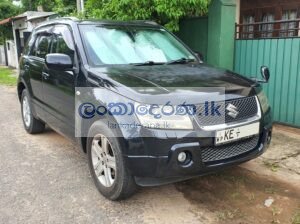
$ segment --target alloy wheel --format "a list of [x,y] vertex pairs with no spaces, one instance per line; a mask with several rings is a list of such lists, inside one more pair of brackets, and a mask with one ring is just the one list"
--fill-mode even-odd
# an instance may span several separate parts
[[100,134],[98,134],[93,138],[91,152],[93,168],[96,175],[101,184],[106,187],[111,187],[115,181],[116,175],[116,161],[114,151],[108,139],[104,135]]
[[31,123],[31,112],[29,104],[28,98],[29,97],[25,96],[24,95],[22,104],[23,118],[24,122],[26,127],[29,127]]

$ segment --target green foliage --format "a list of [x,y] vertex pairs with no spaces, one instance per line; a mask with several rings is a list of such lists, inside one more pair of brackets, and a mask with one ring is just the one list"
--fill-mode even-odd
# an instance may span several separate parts
[[294,224],[300,224],[300,207],[296,212],[292,218],[291,223]]
[[[0,20],[6,19],[16,15],[20,12],[20,8],[12,4],[11,1],[7,0],[1,0],[0,5]],[[11,39],[12,37],[11,25],[9,22],[8,24],[2,25],[0,25],[0,44],[3,44],[5,38],[7,39]]]
[[[22,8],[13,5],[11,0],[0,0],[0,20],[1,20],[15,16],[23,12],[28,11],[36,11],[38,6],[42,6],[44,11],[52,11],[56,12],[62,16],[65,16],[70,15],[76,11],[76,0],[22,0]],[[9,23],[4,25],[0,25],[0,44],[3,44],[4,40],[7,39],[12,39],[12,32],[11,23]]]
[[55,6],[52,11],[53,11],[57,13],[62,16],[68,16],[73,15],[76,11],[76,0],[55,0]]
[[31,11],[36,10],[39,5],[43,7],[44,11],[52,11],[56,12],[62,16],[76,15],[82,18],[109,19],[116,20],[153,20],[173,31],[177,31],[179,28],[179,20],[186,17],[201,16],[207,14],[209,4],[211,0],[85,0],[85,11],[84,15],[76,13],[76,0],[70,0],[22,0],[24,11]]
[[0,67],[0,84],[5,85],[10,85],[8,86],[15,85],[16,85],[17,79],[17,77],[13,75],[13,71],[10,69],[2,67]]
[[102,19],[123,20],[152,20],[164,25],[169,29],[176,32],[179,28],[179,20],[185,17],[202,16],[207,14],[209,4],[211,0],[141,0],[86,0],[86,11],[85,16],[88,18],[98,18]]
[[52,11],[57,13],[61,15],[62,16],[66,16],[72,14],[76,9],[76,0],[30,0],[22,0],[23,10],[24,11],[36,11],[38,7],[38,6],[42,6],[44,11],[50,12]]
[[153,20],[173,31],[177,31],[179,28],[179,20],[186,17],[201,16],[207,14],[209,4],[211,0],[85,0],[85,13],[80,15],[76,14],[76,0],[22,0],[23,7],[24,11],[29,11],[36,10],[39,5],[43,7],[44,11],[52,11],[56,12],[62,16],[76,15],[82,18],[109,19],[116,20]]
[[1,0],[0,3],[0,20],[2,20],[8,18],[12,16],[14,16],[18,13],[20,12],[20,8],[12,4],[12,2],[8,0]]
[[42,0],[22,0],[22,4],[24,12],[25,11],[36,11],[38,6],[42,6],[44,11],[53,11],[51,10],[55,7],[56,1]]

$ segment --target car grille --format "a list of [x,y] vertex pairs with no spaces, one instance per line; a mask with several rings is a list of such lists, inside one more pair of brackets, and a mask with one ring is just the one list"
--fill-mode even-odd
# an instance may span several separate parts
[[[206,105],[202,104],[197,107],[197,112],[202,114],[197,117],[198,121],[201,126],[206,126],[217,125],[227,123],[235,122],[244,120],[248,118],[254,117],[258,112],[258,107],[255,96],[251,97],[247,97],[231,100],[216,102],[215,104],[220,106],[219,110],[221,114],[221,116],[211,116],[211,114],[208,115],[210,116],[205,116],[203,112],[205,111],[205,106]],[[228,111],[226,109],[229,104],[230,104],[234,105],[237,109],[238,113],[238,115],[234,118],[228,115]]]
[[259,139],[259,135],[257,135],[237,142],[217,146],[204,148],[202,150],[202,160],[204,163],[217,161],[231,158],[243,154],[252,150],[256,147],[257,147]]

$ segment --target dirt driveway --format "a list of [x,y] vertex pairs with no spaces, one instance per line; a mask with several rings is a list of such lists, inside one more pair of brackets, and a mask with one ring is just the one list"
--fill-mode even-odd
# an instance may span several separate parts
[[[20,111],[15,88],[0,86],[0,148],[0,223],[164,223],[294,223],[300,223],[300,175],[299,168],[300,140],[299,136],[275,130],[273,144],[269,150],[264,156],[239,167],[232,168],[221,173],[198,178],[188,181],[159,187],[142,189],[134,196],[128,200],[120,202],[111,202],[103,198],[97,191],[89,174],[85,156],[72,143],[50,130],[42,134],[30,136],[24,131],[20,117]],[[268,207],[264,205],[266,200],[273,203]]]

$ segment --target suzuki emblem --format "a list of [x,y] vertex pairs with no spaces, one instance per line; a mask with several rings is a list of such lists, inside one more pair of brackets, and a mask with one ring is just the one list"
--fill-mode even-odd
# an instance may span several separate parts
[[239,113],[237,107],[232,104],[228,104],[228,107],[227,105],[226,109],[228,112],[227,114],[233,118],[236,118]]

